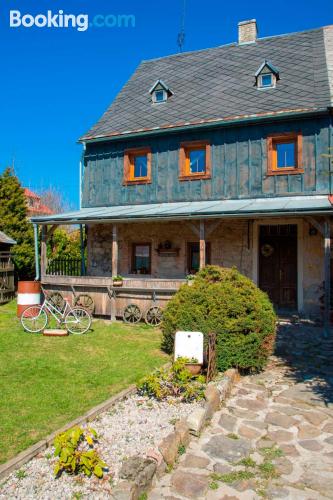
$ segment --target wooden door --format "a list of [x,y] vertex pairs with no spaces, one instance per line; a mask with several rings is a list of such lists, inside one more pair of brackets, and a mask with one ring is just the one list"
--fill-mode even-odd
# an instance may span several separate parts
[[280,310],[297,310],[297,225],[266,225],[260,226],[259,241],[259,285],[261,289],[267,292],[275,307]]

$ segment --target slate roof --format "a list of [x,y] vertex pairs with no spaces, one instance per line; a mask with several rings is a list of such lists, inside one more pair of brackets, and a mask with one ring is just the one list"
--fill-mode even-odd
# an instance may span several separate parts
[[[290,34],[258,39],[255,43],[240,45],[236,43],[214,48],[179,54],[142,62],[108,109],[97,123],[86,134],[81,137],[82,141],[129,134],[201,123],[229,120],[247,115],[255,116],[276,113],[308,111],[325,109],[333,104],[331,97],[332,82],[329,82],[329,64],[326,59],[325,46],[325,39],[332,42],[333,25],[328,27]],[[265,59],[269,60],[275,67],[279,68],[280,80],[275,89],[258,90],[255,86],[255,72]],[[157,79],[162,79],[175,93],[164,104],[152,104],[149,91]]]
[[17,242],[3,232],[1,230],[0,232],[0,243],[5,244],[11,245],[15,245],[16,243]]
[[33,216],[31,221],[46,224],[51,224],[55,223],[68,224],[104,221],[137,221],[157,219],[162,219],[166,220],[206,218],[223,216],[236,218],[253,217],[259,214],[268,214],[273,212],[282,215],[313,214],[332,214],[332,203],[327,195],[308,196],[299,196],[264,198],[235,200],[218,200],[191,202],[162,203],[86,208],[76,211],[44,217]]

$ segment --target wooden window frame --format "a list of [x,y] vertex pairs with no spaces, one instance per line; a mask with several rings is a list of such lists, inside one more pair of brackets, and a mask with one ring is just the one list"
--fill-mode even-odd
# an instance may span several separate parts
[[[270,134],[267,138],[267,162],[268,166],[267,171],[267,175],[292,175],[304,173],[304,169],[302,167],[302,136],[301,132],[287,132],[285,133]],[[295,141],[295,155],[296,165],[291,167],[277,167],[277,154],[276,145],[280,143],[288,142],[289,141]]]
[[131,263],[131,274],[138,274],[136,273],[135,272],[135,250],[137,246],[148,246],[149,248],[149,267],[148,272],[144,275],[143,276],[152,274],[151,273],[152,263],[152,246],[150,242],[135,242],[137,243],[132,243],[131,248],[132,248]]
[[[199,245],[199,253],[200,251],[200,245],[198,241],[188,241],[187,244],[187,271],[191,273],[191,249],[192,245]],[[210,265],[211,261],[211,244],[210,240],[205,242],[206,248],[206,265]],[[199,268],[197,272],[199,272]]]
[[[211,146],[209,141],[192,141],[190,142],[184,142],[180,144],[179,157],[179,180],[182,181],[192,180],[209,179],[211,178]],[[205,172],[201,173],[191,173],[190,170],[189,156],[189,152],[195,150],[202,149],[205,148],[206,156],[206,165]]]
[[[124,152],[124,174],[123,185],[142,184],[147,184],[151,183],[151,167],[152,155],[150,147],[143,147],[141,148],[126,149]],[[141,155],[147,155],[147,176],[143,177],[134,177],[134,171],[135,165],[134,163],[135,157]]]

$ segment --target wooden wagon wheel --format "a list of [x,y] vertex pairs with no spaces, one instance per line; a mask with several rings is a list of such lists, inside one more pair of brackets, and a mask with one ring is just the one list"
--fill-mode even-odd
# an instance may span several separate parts
[[61,293],[59,292],[51,292],[51,293],[47,295],[47,298],[57,309],[62,310],[64,309],[65,305],[65,301]]
[[158,306],[152,306],[146,311],[145,318],[145,322],[150,325],[155,326],[159,326],[162,321],[163,317],[163,313],[162,309]]
[[74,305],[80,307],[81,307],[91,314],[93,313],[95,308],[95,304],[93,299],[90,295],[86,294],[80,294],[75,297],[74,301]]
[[124,310],[123,315],[123,319],[126,323],[130,323],[132,324],[137,323],[141,320],[142,316],[142,313],[140,309],[137,305],[133,304],[128,304]]

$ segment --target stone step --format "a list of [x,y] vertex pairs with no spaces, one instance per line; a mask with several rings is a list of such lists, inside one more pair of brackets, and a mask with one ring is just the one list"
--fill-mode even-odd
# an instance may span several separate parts
[[46,336],[55,336],[60,337],[69,335],[67,330],[59,329],[46,329],[43,331],[43,335]]

